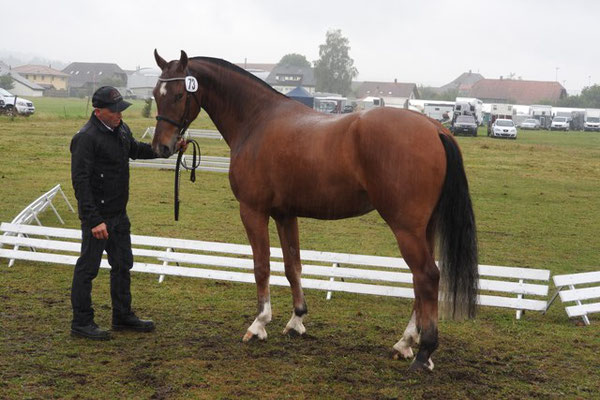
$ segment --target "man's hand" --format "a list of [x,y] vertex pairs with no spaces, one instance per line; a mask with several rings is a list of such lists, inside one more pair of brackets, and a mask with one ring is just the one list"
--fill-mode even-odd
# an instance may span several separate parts
[[104,240],[108,239],[108,234],[107,227],[105,223],[102,223],[91,229],[93,237],[99,240]]
[[176,143],[175,150],[178,151],[181,149],[182,149],[184,153],[187,149],[188,143],[185,139],[182,138]]

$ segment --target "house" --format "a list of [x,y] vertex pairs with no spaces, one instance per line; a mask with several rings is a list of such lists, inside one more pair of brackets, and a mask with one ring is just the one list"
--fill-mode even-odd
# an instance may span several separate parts
[[83,96],[90,95],[99,87],[106,85],[114,86],[124,93],[127,85],[127,74],[117,64],[111,63],[94,63],[74,62],[61,71],[69,75],[69,90],[70,96]]
[[249,63],[245,62],[243,63],[236,63],[235,65],[251,73],[256,76],[265,81],[271,72],[278,64],[262,63]]
[[47,91],[49,90],[66,91],[68,88],[68,81],[69,75],[49,67],[41,65],[24,65],[13,68],[13,72],[14,70],[31,82],[35,83],[42,87]]
[[134,71],[128,71],[127,90],[123,95],[145,99],[152,97],[152,93],[155,86],[161,73],[160,69],[153,67],[149,68],[139,68]]
[[314,75],[314,69],[311,67],[303,67],[287,65],[276,65],[267,77],[266,82],[276,90],[284,94],[286,94],[299,86],[301,86],[311,94],[315,94],[316,81]]
[[534,104],[545,103],[554,103],[563,98],[567,97],[566,89],[559,82],[537,81],[506,79],[501,78],[499,79],[482,79],[475,83],[471,89],[470,96],[480,99],[486,103]]
[[385,105],[390,107],[407,108],[409,100],[420,98],[416,83],[406,83],[398,82],[396,78],[393,82],[372,82],[366,81],[359,84],[356,90],[356,97],[360,99],[366,97],[370,96],[383,98]]
[[26,78],[15,71],[8,65],[0,61],[0,76],[5,75],[10,75],[13,80],[13,88],[8,91],[16,96],[31,97],[39,97],[43,96],[44,91],[43,87],[35,83],[30,81]]

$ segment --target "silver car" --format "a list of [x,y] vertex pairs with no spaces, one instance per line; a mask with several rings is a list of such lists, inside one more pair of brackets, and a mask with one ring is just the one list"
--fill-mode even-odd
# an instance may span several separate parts
[[525,119],[519,126],[520,128],[525,129],[536,130],[540,129],[540,122],[536,119]]

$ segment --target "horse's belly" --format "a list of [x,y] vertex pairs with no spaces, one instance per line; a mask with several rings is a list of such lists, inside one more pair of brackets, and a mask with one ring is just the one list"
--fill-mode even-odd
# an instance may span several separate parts
[[275,213],[320,219],[340,219],[363,215],[374,209],[365,191],[351,193],[323,190],[310,193],[304,193],[299,196],[287,199],[274,207]]

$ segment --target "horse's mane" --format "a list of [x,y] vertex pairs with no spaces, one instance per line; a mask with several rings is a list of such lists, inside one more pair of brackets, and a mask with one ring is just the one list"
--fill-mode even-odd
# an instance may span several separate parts
[[200,56],[190,58],[190,60],[205,61],[214,64],[218,65],[235,73],[243,75],[253,80],[274,93],[284,97],[286,96],[276,90],[266,82],[247,71],[240,67],[228,61],[221,59],[217,58]]

